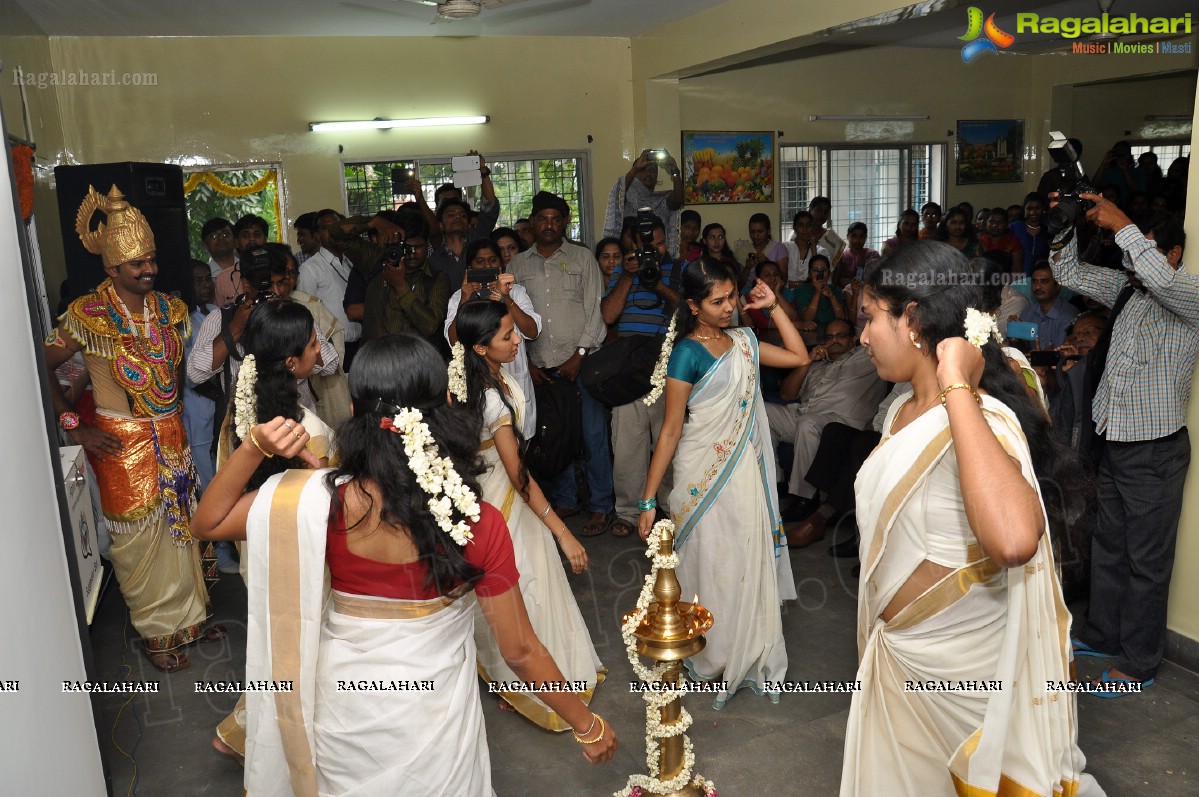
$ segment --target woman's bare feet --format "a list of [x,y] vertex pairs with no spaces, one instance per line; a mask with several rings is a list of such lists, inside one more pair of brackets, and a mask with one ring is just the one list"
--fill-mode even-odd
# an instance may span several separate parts
[[233,758],[239,762],[244,767],[244,756],[236,751],[217,736],[213,736],[212,745],[216,751],[222,754]]

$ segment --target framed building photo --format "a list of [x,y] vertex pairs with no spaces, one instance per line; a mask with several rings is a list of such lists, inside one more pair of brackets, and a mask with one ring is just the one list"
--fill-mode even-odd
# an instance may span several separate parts
[[1023,180],[1022,168],[1024,137],[1024,120],[958,120],[957,125],[957,185],[971,185],[989,183],[1019,182]]
[[742,202],[773,202],[775,174],[774,167],[774,135],[771,131],[749,132],[725,132],[683,131],[682,139],[685,203],[689,205]]

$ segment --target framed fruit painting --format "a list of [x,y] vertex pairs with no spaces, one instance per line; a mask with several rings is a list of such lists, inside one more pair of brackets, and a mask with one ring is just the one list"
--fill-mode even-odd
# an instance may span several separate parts
[[775,165],[774,135],[771,131],[753,132],[727,132],[683,131],[682,140],[685,204],[706,204],[744,202],[774,202]]

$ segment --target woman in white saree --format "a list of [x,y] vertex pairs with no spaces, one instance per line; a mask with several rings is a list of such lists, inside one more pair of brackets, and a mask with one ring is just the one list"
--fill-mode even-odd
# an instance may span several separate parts
[[984,305],[980,276],[960,253],[943,244],[917,241],[894,253],[868,278],[863,308],[867,319],[863,337],[882,379],[913,385],[889,410],[878,447],[859,471],[856,484],[862,567],[857,624],[861,691],[853,696],[847,731],[841,797],[988,795],[1102,795],[1077,747],[1076,700],[1069,688],[1069,615],[1062,600],[1049,535],[1067,513],[1060,492],[1046,506],[1037,479],[1069,483],[1072,461],[1049,431],[1047,418],[1000,351],[994,317],[974,309]]
[[[474,606],[477,600],[509,666],[523,681],[563,683],[563,676],[531,629],[519,589],[510,541],[499,511],[475,500],[478,428],[464,412],[446,406],[447,378],[441,359],[428,343],[407,335],[373,339],[359,353],[349,377],[355,415],[337,430],[341,465],[336,471],[289,471],[271,478],[258,491],[243,495],[243,488],[265,456],[315,458],[304,449],[309,433],[283,416],[253,427],[212,482],[193,521],[201,539],[246,539],[250,570],[247,667],[248,721],[245,786],[252,795],[375,797],[413,796],[486,797],[492,796],[489,759],[475,673]],[[591,763],[607,761],[617,748],[614,730],[566,691],[543,694],[544,702],[569,724]]]
[[759,385],[759,365],[781,368],[803,367],[812,362],[800,336],[771,290],[760,279],[749,292],[745,310],[760,308],[775,321],[785,346],[759,344],[748,329],[730,327],[738,304],[734,274],[722,264],[707,260],[689,265],[683,272],[680,291],[684,301],[675,312],[674,333],[664,342],[662,358],[670,358],[664,378],[660,359],[651,398],[665,388],[666,404],[663,426],[654,450],[640,507],[639,530],[644,539],[654,524],[657,491],[668,466],[673,464],[674,487],[670,500],[680,564],[677,573],[684,594],[697,593],[716,621],[703,652],[685,661],[692,678],[727,682],[713,704],[717,710],[743,685],[777,702],[779,690],[770,685],[786,678],[787,658],[780,611],[780,601],[795,599],[796,592],[778,510],[774,458]]
[[[587,552],[553,510],[536,481],[527,472],[522,461],[521,411],[525,400],[518,383],[501,367],[515,359],[521,339],[513,316],[503,302],[474,300],[462,303],[455,321],[458,339],[450,366],[450,390],[482,424],[480,454],[487,469],[479,478],[483,500],[500,509],[510,533],[520,580],[520,590],[533,628],[568,681],[587,684],[578,697],[588,704],[605,674],[555,549],[555,541],[578,574],[587,568]],[[517,679],[503,659],[497,638],[479,615],[475,627],[479,674],[487,682],[509,683]],[[521,714],[546,730],[565,731],[570,726],[533,694],[501,690],[500,697]]]

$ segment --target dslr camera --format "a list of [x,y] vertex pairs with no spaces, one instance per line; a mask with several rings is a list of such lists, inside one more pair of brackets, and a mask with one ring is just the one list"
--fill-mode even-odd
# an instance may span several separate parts
[[[275,297],[272,288],[272,273],[269,252],[265,247],[255,247],[247,252],[240,258],[239,266],[245,279],[255,288],[257,294],[253,301],[254,306]],[[248,296],[243,293],[236,301],[237,306],[244,303]]]
[[381,260],[382,264],[389,267],[400,267],[405,259],[414,253],[414,247],[408,243],[402,242],[386,244],[383,249]]
[[1061,189],[1055,206],[1048,209],[1046,217],[1046,227],[1051,238],[1055,238],[1064,231],[1072,229],[1079,215],[1084,214],[1095,206],[1093,201],[1082,199],[1079,194],[1086,193],[1095,194],[1099,193],[1090,183],[1074,149],[1066,137],[1060,132],[1054,131],[1050,133],[1051,140],[1047,149],[1059,172]]
[[638,232],[641,248],[638,257],[640,267],[637,276],[640,283],[644,288],[652,290],[658,285],[661,279],[661,260],[658,250],[653,244],[653,235],[656,219],[650,208],[644,207],[639,209],[637,214]]

